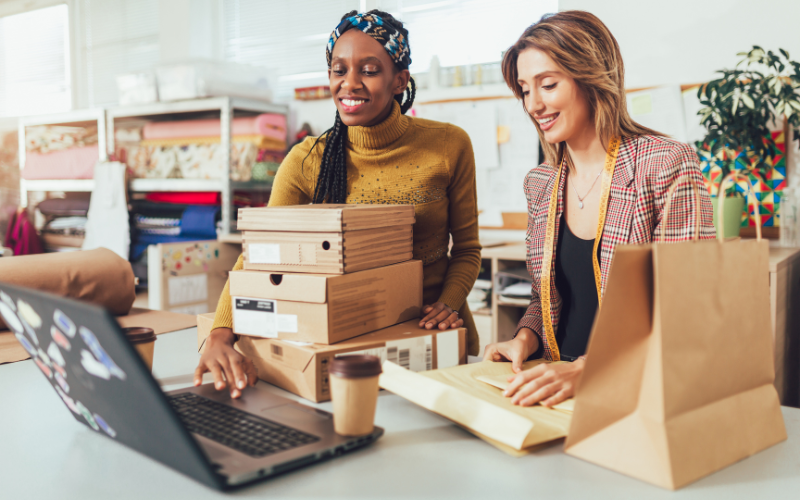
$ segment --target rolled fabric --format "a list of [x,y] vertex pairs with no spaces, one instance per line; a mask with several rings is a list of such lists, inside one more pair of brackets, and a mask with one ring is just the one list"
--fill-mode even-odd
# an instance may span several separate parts
[[[129,313],[135,299],[134,275],[130,263],[110,250],[102,248],[92,250],[19,256],[7,258],[0,258],[0,282],[21,286],[51,293],[60,296],[88,302],[104,307],[116,315],[124,315]],[[6,327],[0,319],[0,330]]]
[[[142,136],[143,140],[184,139],[189,138],[219,137],[221,132],[220,119],[204,119],[202,120],[191,120],[147,123],[142,130]],[[286,116],[274,114],[262,114],[257,116],[236,118],[232,119],[231,136],[264,136],[279,140],[286,140]]]

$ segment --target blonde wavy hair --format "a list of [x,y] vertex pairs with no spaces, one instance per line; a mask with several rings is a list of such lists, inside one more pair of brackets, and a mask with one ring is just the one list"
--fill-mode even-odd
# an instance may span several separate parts
[[[525,107],[521,87],[518,82],[517,60],[520,53],[528,48],[535,48],[548,54],[567,76],[574,80],[587,99],[595,126],[601,141],[605,145],[615,136],[625,137],[639,135],[665,135],[636,123],[628,114],[624,82],[624,66],[618,43],[606,26],[593,14],[582,11],[565,11],[556,14],[546,15],[539,21],[525,30],[518,40],[505,53],[502,63],[503,76],[508,86]],[[543,133],[536,120],[531,117],[539,135],[546,162],[552,166],[558,166],[567,154],[566,143],[550,144],[545,141]]]

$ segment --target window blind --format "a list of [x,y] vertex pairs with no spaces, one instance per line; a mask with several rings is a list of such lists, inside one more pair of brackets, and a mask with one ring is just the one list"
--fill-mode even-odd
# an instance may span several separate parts
[[390,13],[404,22],[409,32],[412,63],[410,69],[413,74],[428,71],[432,57],[436,54],[442,67],[484,63],[500,61],[502,52],[514,43],[526,28],[538,21],[543,14],[558,12],[558,0],[377,0],[377,8]]
[[69,44],[69,11],[67,5],[63,4],[0,18],[0,116],[19,116],[67,111],[71,108],[70,49]]
[[93,107],[118,103],[116,75],[139,71],[150,70],[158,64],[160,59],[159,32],[159,0],[79,0],[76,4],[79,10],[77,14],[79,54],[79,71],[78,80],[81,93],[79,97],[82,107]]
[[227,60],[272,68],[278,77],[276,97],[290,96],[295,87],[327,83],[327,66],[325,58],[325,46],[329,37],[342,15],[352,10],[359,10],[360,0],[308,0],[302,1],[266,0],[223,0],[223,53]]

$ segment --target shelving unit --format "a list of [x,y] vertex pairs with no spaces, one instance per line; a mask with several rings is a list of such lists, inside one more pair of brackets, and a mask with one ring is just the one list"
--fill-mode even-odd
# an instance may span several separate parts
[[221,192],[221,205],[222,235],[231,234],[232,205],[233,191],[237,189],[244,190],[268,190],[269,186],[255,182],[235,182],[230,180],[231,144],[231,122],[236,114],[246,115],[264,113],[288,114],[288,106],[250,99],[234,97],[215,97],[193,100],[155,103],[107,109],[107,153],[112,154],[115,150],[115,137],[114,133],[116,124],[126,121],[186,119],[186,114],[193,114],[192,118],[219,112],[221,124],[221,135],[220,139],[224,152],[225,166],[220,179],[132,179],[130,189],[135,192],[165,192],[169,191],[198,192]]
[[492,342],[500,342],[512,339],[517,324],[524,314],[528,304],[520,304],[503,302],[494,285],[494,279],[498,272],[523,266],[526,262],[526,248],[524,243],[518,243],[483,249],[481,258],[491,260],[492,291],[491,300],[491,323],[492,327],[491,334]]
[[[106,133],[106,111],[100,107],[95,109],[78,110],[51,115],[44,115],[19,118],[19,164],[20,172],[24,171],[26,160],[26,127],[48,125],[73,126],[85,126],[96,121],[98,132],[98,160],[104,162],[107,158]],[[20,206],[28,207],[28,192],[34,191],[49,192],[53,191],[68,192],[91,192],[94,187],[94,179],[57,179],[27,180],[20,177]]]

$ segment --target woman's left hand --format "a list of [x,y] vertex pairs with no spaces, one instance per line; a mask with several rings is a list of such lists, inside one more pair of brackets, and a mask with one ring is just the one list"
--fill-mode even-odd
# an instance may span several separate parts
[[582,358],[570,363],[550,364],[541,364],[512,376],[507,379],[510,384],[503,395],[512,398],[512,404],[523,406],[530,406],[540,402],[543,406],[551,407],[573,396],[575,388],[584,368],[585,362]]
[[419,327],[429,329],[437,327],[442,330],[450,328],[459,328],[465,323],[459,316],[458,312],[441,302],[437,302],[433,304],[424,306],[421,311],[424,316],[420,319]]

